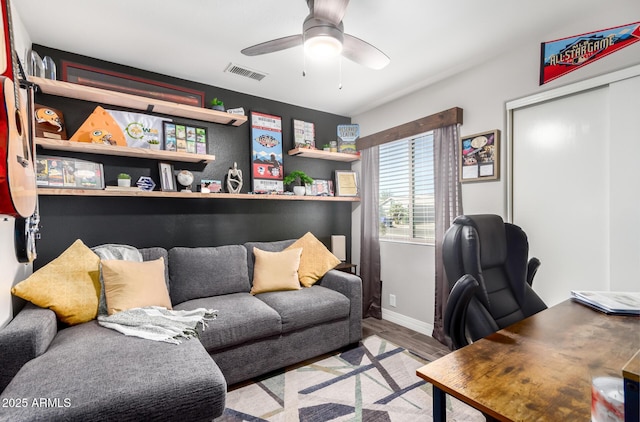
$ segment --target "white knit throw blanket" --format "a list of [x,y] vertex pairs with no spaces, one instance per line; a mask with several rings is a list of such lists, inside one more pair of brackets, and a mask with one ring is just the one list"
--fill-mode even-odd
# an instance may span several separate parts
[[161,341],[176,344],[180,344],[183,339],[188,339],[199,336],[196,330],[199,323],[204,331],[210,321],[216,319],[218,311],[201,308],[193,310],[168,310],[163,307],[151,306],[142,308],[134,308],[111,315],[98,315],[98,321],[100,325],[117,331],[128,336],[134,336],[156,341]]

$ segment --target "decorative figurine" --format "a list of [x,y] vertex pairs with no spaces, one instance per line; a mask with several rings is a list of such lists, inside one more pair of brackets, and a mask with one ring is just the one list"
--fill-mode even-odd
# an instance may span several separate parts
[[227,179],[227,188],[230,193],[240,193],[243,183],[242,172],[243,171],[237,168],[237,164],[238,163],[234,162],[233,168],[229,169]]

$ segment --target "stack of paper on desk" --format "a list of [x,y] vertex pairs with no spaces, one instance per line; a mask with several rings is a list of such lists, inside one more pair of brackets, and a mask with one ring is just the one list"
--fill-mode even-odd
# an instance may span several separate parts
[[572,299],[576,301],[608,314],[625,315],[640,315],[640,292],[621,292],[599,291],[571,291]]

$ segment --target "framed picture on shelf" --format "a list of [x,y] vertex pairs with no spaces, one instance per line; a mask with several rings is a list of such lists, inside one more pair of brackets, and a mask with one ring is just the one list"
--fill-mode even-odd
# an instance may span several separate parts
[[201,182],[200,191],[203,193],[218,193],[222,192],[222,181],[220,180],[202,179]]
[[359,124],[346,124],[342,125],[337,125],[337,152],[353,154],[357,154],[356,142],[359,138],[360,131],[359,128]]
[[37,186],[47,188],[84,189],[94,189],[101,190],[105,188],[103,164],[73,158],[39,155],[35,161]]
[[162,191],[176,191],[176,181],[174,171],[174,167],[171,163],[161,162],[159,164],[159,173]]
[[334,196],[334,186],[332,180],[328,180],[314,179],[313,183],[305,185],[306,191],[306,195],[311,196]]
[[315,127],[314,123],[302,121],[302,120],[293,119],[294,147],[295,148],[306,148],[315,149]]
[[62,59],[62,80],[67,82],[140,96],[198,107],[204,107],[204,92],[160,82],[112,71],[70,62]]
[[335,170],[335,186],[336,196],[347,196],[354,197],[358,195],[357,173],[354,171],[349,171]]
[[466,182],[492,180],[497,180],[499,177],[499,130],[492,130],[485,132],[461,137],[460,144],[460,182]]

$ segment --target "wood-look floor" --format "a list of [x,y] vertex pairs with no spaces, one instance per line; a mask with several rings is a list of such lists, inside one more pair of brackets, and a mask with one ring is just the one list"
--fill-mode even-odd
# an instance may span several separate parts
[[429,361],[433,361],[451,352],[446,346],[430,336],[425,335],[391,322],[370,317],[363,320],[363,339],[374,334],[410,351],[420,357]]

